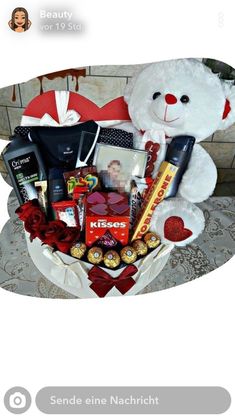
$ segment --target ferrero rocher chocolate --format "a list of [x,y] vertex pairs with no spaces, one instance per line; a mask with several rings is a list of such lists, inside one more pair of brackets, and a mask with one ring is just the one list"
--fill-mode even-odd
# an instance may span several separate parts
[[114,268],[118,266],[119,266],[121,260],[119,255],[116,251],[112,250],[109,250],[104,256],[104,263],[106,267],[110,268]]
[[75,257],[76,258],[81,259],[84,255],[86,251],[86,246],[83,242],[79,242],[77,243],[71,247],[70,252],[71,256]]
[[148,250],[147,244],[141,240],[135,240],[137,241],[133,241],[132,245],[135,250],[139,256],[143,256],[147,254]]
[[135,262],[137,258],[137,253],[135,249],[131,246],[126,246],[121,250],[120,254],[122,261],[123,261],[127,264],[131,264]]
[[103,252],[101,248],[97,247],[92,247],[88,252],[87,257],[89,262],[93,264],[100,264],[103,259]]
[[149,232],[144,236],[144,240],[148,247],[152,249],[157,247],[159,246],[161,242],[160,238],[157,234]]

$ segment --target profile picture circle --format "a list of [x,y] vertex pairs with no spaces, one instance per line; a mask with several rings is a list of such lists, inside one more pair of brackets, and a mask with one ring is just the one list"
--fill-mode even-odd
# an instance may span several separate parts
[[18,32],[23,32],[27,31],[30,27],[32,23],[31,22],[29,19],[28,12],[24,7],[16,7],[12,12],[11,20],[8,22],[9,26],[13,31]]

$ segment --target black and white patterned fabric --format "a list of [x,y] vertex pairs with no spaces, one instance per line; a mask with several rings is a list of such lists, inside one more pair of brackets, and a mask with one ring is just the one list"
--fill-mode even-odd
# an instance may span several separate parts
[[[126,148],[133,149],[133,134],[125,131],[121,129],[109,128],[101,128],[100,131],[98,142],[110,145]],[[15,128],[14,133],[17,135],[19,135],[25,139],[29,139],[28,135],[31,129],[30,127],[19,126]]]
[[121,129],[109,128],[101,128],[98,142],[110,145],[126,148],[133,149],[133,134],[125,131]]
[[14,132],[16,135],[20,135],[22,138],[27,139],[28,139],[28,133],[29,133],[31,128],[29,127],[19,126],[15,128]]

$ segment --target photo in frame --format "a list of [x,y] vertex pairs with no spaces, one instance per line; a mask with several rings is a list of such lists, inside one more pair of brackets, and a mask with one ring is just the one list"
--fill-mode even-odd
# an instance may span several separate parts
[[94,158],[94,164],[95,164],[102,183],[105,188],[111,190],[115,190],[129,192],[131,179],[134,177],[144,177],[147,163],[148,153],[144,151],[129,149],[114,146],[110,146],[106,144],[99,143],[96,147]]

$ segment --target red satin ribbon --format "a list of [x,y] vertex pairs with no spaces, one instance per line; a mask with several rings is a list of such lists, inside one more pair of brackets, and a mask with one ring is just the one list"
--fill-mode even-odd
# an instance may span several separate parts
[[131,277],[138,272],[138,268],[133,265],[126,267],[119,276],[114,278],[109,274],[99,267],[97,266],[92,267],[88,274],[89,279],[92,283],[90,287],[99,297],[103,297],[115,286],[123,295],[135,285],[135,280]]

